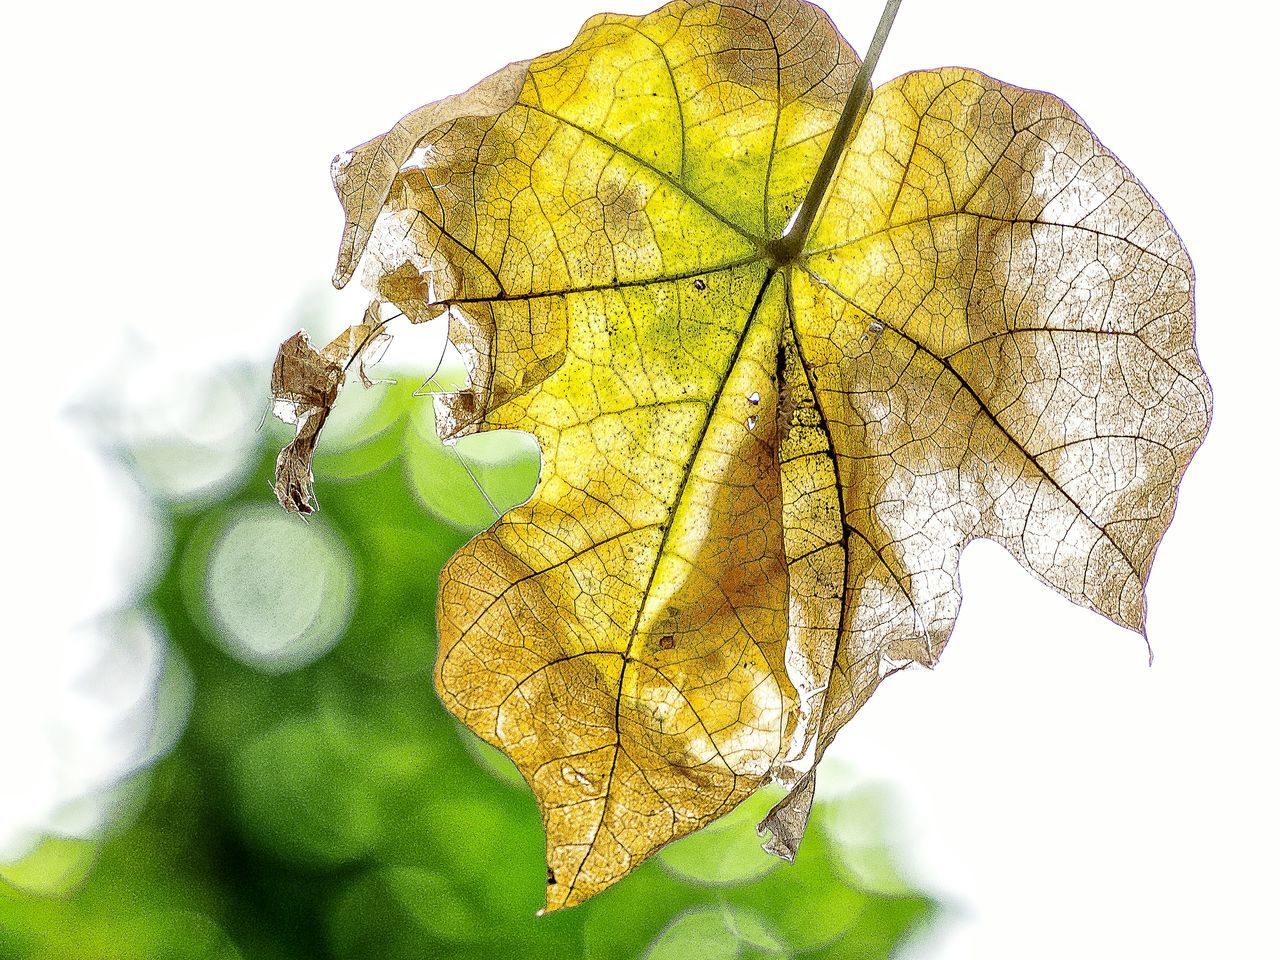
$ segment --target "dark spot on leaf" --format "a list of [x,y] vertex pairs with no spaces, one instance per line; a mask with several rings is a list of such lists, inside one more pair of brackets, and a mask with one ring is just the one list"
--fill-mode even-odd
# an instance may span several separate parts
[[700,278],[694,279],[693,285],[696,290],[701,291],[705,290],[707,284]]
[[661,637],[659,641],[659,645],[662,649],[667,650],[673,649],[675,646],[675,641],[672,635],[668,634]]
[[677,762],[670,762],[669,766],[672,771],[699,787],[706,788],[713,786],[714,782],[714,777],[706,775],[705,771],[696,767]]

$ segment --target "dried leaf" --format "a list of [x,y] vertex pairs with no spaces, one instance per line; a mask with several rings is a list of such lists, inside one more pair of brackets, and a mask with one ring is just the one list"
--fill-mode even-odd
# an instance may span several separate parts
[[275,492],[280,503],[287,511],[306,515],[314,512],[312,461],[319,434],[333,407],[344,383],[347,370],[352,362],[356,362],[358,374],[366,388],[374,384],[367,374],[365,365],[376,361],[389,338],[383,331],[385,324],[379,317],[378,305],[374,302],[367,310],[361,323],[351,326],[320,351],[316,351],[305,331],[298,331],[280,346],[273,366],[271,380],[273,411],[278,418],[297,427],[296,435],[277,457]]
[[464,93],[424,106],[402,118],[390,131],[333,158],[331,165],[331,176],[344,209],[345,219],[338,263],[333,278],[334,284],[341,288],[349,281],[368,242],[371,230],[398,172],[430,133],[459,118],[493,116],[499,114],[513,103],[525,79],[528,63],[514,63],[485,79]]
[[[448,709],[513,759],[537,795],[548,835],[548,909],[575,904],[613,883],[661,846],[723,815],[762,784],[779,780],[793,791],[764,821],[772,851],[792,858],[804,832],[821,753],[888,674],[937,660],[959,611],[958,556],[977,537],[998,540],[1038,579],[1119,624],[1143,631],[1145,582],[1181,476],[1208,427],[1210,391],[1193,349],[1192,265],[1156,202],[1062,101],[958,68],[913,72],[877,88],[828,183],[816,174],[860,62],[819,8],[794,0],[673,3],[646,17],[596,16],[568,48],[494,75],[503,79],[419,111],[336,172],[348,219],[337,278],[345,281],[367,240],[368,285],[416,322],[448,313],[451,338],[470,366],[470,387],[440,400],[442,436],[511,428],[534,433],[545,458],[535,494],[458,552],[441,578],[437,688]],[[824,203],[796,214],[812,182]]]

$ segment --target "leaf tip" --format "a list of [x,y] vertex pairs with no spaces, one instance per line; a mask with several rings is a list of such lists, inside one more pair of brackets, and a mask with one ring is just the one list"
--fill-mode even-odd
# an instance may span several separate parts
[[816,781],[814,770],[809,770],[778,803],[774,805],[757,826],[757,834],[762,837],[768,836],[762,846],[765,851],[792,864],[798,852],[798,848],[804,836],[812,808]]
[[317,506],[314,495],[314,483],[311,465],[311,449],[303,449],[297,438],[282,449],[277,461],[273,489],[279,503],[287,512],[307,516],[316,512]]

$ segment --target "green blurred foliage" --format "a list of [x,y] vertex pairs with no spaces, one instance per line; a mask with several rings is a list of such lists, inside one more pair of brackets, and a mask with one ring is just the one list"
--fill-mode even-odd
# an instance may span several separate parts
[[[787,866],[761,852],[753,824],[778,795],[765,792],[706,830],[669,847],[621,883],[581,907],[540,917],[545,870],[542,828],[533,799],[509,760],[467,732],[442,709],[431,687],[437,578],[445,559],[494,516],[475,479],[500,511],[526,498],[537,477],[537,455],[528,438],[492,434],[445,447],[435,438],[431,402],[414,396],[411,381],[366,392],[351,387],[326,433],[315,468],[323,510],[308,525],[277,510],[268,484],[282,429],[265,430],[251,467],[230,487],[192,504],[162,501],[173,539],[166,566],[141,603],[168,633],[171,667],[161,688],[160,715],[190,716],[172,752],[123,786],[121,812],[105,836],[91,839],[49,838],[23,861],[0,870],[0,955],[3,960],[215,960],[497,958],[884,958],[937,913],[937,906],[898,877],[880,825],[883,800],[863,790],[820,804],[796,864]],[[164,464],[164,452],[151,448],[148,462]]]

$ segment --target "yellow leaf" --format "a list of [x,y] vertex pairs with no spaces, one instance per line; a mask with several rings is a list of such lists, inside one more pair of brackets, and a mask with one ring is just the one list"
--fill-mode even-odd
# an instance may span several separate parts
[[820,9],[797,0],[672,3],[647,17],[595,16],[567,49],[510,67],[462,95],[424,108],[334,166],[348,218],[336,280],[344,283],[363,253],[370,290],[417,322],[448,315],[451,337],[471,369],[468,388],[439,400],[442,437],[504,428],[532,432],[544,453],[536,492],[457,553],[441,577],[437,687],[447,708],[516,763],[540,803],[548,838],[548,909],[572,905],[609,886],[663,845],[722,816],[763,784],[779,781],[791,791],[765,820],[770,849],[790,859],[803,835],[820,755],[885,676],[911,663],[934,664],[959,611],[958,556],[979,536],[1000,541],[1040,580],[1122,625],[1143,631],[1145,582],[1181,476],[1209,424],[1210,391],[1193,349],[1192,267],[1177,235],[1144,189],[1062,101],[958,68],[910,73],[878,88],[864,111],[846,110],[854,136],[835,145],[833,177],[816,176],[860,63]]

